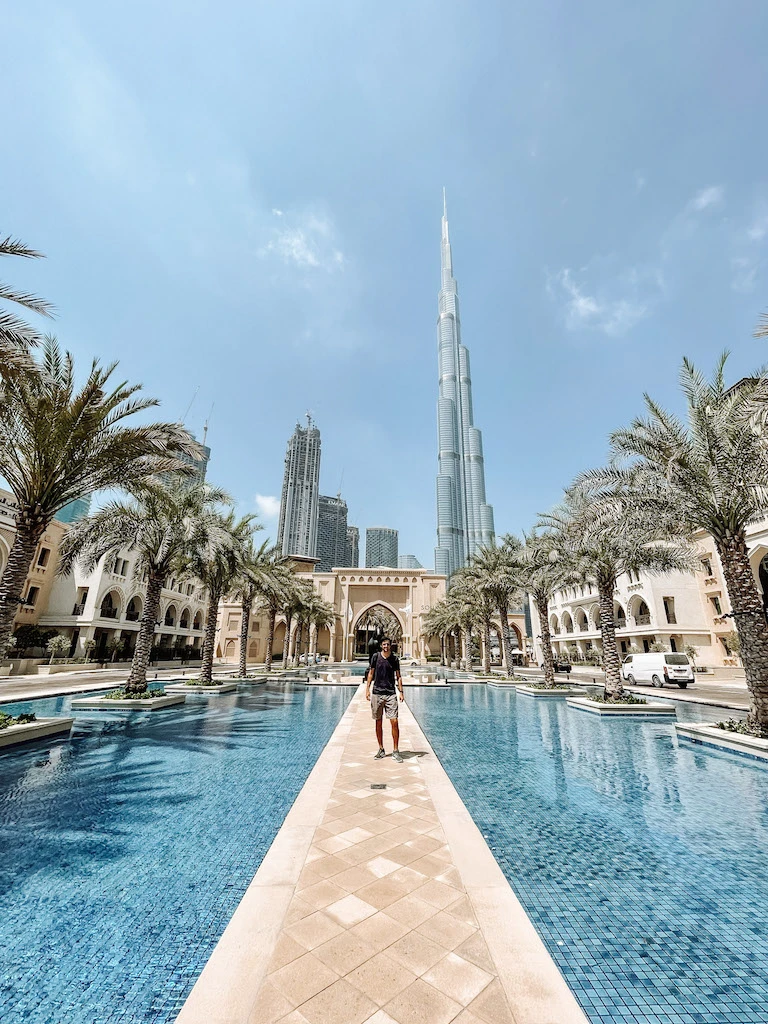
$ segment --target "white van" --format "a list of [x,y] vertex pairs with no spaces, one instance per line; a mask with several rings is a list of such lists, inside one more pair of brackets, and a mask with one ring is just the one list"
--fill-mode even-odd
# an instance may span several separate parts
[[622,678],[630,684],[649,685],[656,687],[663,687],[665,683],[677,684],[681,688],[685,688],[694,681],[693,667],[687,655],[679,653],[662,653],[644,653],[628,655],[624,660],[621,667]]

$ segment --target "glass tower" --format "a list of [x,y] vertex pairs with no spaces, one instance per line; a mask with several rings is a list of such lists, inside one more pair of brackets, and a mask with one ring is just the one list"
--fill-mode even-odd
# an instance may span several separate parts
[[283,486],[281,500],[277,545],[283,555],[315,556],[317,547],[319,490],[319,475],[321,448],[320,433],[307,414],[307,428],[302,428],[298,423],[287,445]]
[[453,272],[445,197],[443,190],[442,239],[441,248],[441,284],[437,325],[439,373],[439,393],[437,410],[438,428],[437,525],[437,546],[435,550],[435,572],[449,576],[464,564],[479,548],[494,543],[494,526],[493,507],[486,502],[484,463],[481,431],[474,425],[473,416],[469,352],[462,343],[457,285]]

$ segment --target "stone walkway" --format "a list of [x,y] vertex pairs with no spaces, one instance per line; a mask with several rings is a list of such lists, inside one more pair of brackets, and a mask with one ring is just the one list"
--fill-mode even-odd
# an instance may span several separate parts
[[[375,740],[370,712],[360,687],[335,735],[315,769],[179,1017],[180,1024],[409,1024],[586,1024],[583,1016],[406,705],[401,705],[401,748],[405,761],[374,760]],[[312,828],[304,829],[312,805],[318,813]],[[293,885],[287,884],[292,859],[297,869]],[[385,722],[386,748],[391,752],[391,735]],[[336,763],[323,766],[326,755]]]

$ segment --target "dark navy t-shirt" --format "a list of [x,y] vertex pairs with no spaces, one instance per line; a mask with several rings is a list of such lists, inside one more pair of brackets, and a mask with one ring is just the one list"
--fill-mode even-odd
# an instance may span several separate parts
[[401,669],[398,657],[392,653],[386,659],[381,653],[377,653],[371,663],[374,671],[373,686],[373,692],[380,694],[395,694],[395,674]]

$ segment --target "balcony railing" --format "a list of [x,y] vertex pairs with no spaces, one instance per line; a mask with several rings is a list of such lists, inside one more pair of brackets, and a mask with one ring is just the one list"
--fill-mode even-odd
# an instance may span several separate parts
[[650,625],[651,621],[650,614],[641,614],[634,617],[638,626],[645,626]]
[[85,603],[81,603],[79,604],[75,604],[72,611],[72,616],[79,616],[84,613]]
[[614,624],[616,629],[625,629],[627,625],[626,619],[617,619]]
[[138,621],[140,617],[140,613],[137,611],[128,611],[126,614],[126,620],[133,622]]
[[116,619],[118,616],[118,608],[104,608],[102,607],[100,612],[101,616],[105,618]]

